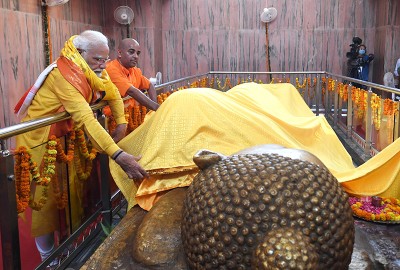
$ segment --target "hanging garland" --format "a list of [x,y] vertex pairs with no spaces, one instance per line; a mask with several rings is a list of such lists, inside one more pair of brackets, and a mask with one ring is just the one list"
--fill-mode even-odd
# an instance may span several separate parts
[[303,80],[302,84],[299,83],[299,78],[296,77],[296,87],[297,89],[301,89],[305,88],[307,83],[307,79],[305,77]]
[[16,192],[17,212],[20,213],[24,212],[29,204],[30,186],[29,164],[30,156],[25,147],[20,147],[15,153],[15,161],[14,168],[16,188]]
[[[54,178],[56,171],[55,163],[57,154],[55,136],[51,136],[46,146],[46,150],[43,159],[43,171],[40,173],[36,162],[33,161],[31,155],[25,147],[19,147],[15,153],[15,166],[14,166],[16,182],[17,213],[21,213],[25,211],[28,205],[35,210],[40,210],[47,201],[48,195],[47,189],[49,184]],[[30,196],[30,187],[31,183],[30,179],[30,175],[32,175],[32,181],[37,185],[43,186],[41,197],[37,202]]]
[[326,87],[327,89],[326,84],[326,77],[322,77],[321,80],[321,95],[322,103],[325,107],[325,103]]
[[393,140],[394,117],[394,116],[397,111],[398,111],[399,103],[390,99],[385,99],[384,102],[383,114],[387,117],[387,130],[388,128],[387,136],[388,142],[392,142]]
[[[34,210],[39,211],[46,204],[48,197],[48,187],[51,182],[54,194],[56,199],[57,207],[61,209],[65,208],[68,202],[68,197],[67,178],[63,176],[62,189],[60,189],[59,182],[55,179],[56,173],[56,161],[64,163],[69,163],[74,162],[75,167],[78,178],[82,181],[86,180],[90,175],[92,169],[93,163],[98,151],[93,147],[90,142],[86,142],[84,131],[79,128],[70,132],[67,136],[67,141],[68,149],[67,154],[63,151],[60,139],[52,135],[46,145],[46,150],[43,159],[43,164],[40,168],[35,161],[33,161],[32,156],[25,146],[20,146],[15,152],[15,163],[14,167],[16,190],[17,212],[20,213],[24,212],[29,205]],[[43,186],[41,197],[36,202],[31,196],[31,178],[33,183],[39,186]],[[80,151],[75,151],[77,146]]]
[[222,85],[222,84],[218,77],[217,78],[217,85],[219,90],[223,91],[226,90],[224,91],[231,89],[232,87],[230,79],[228,77],[226,78],[223,86]]
[[207,87],[209,82],[208,77],[205,77],[201,79],[200,83],[200,87],[205,88],[203,87]]
[[351,92],[352,94],[351,95],[353,103],[356,105],[357,109],[357,113],[356,115],[358,119],[360,119],[364,118],[367,106],[367,92],[361,89],[354,86],[352,86]]
[[315,96],[316,92],[317,78],[313,78],[313,82],[311,85],[311,78],[307,78],[308,92],[308,98],[309,96],[310,100],[313,100]]
[[75,130],[73,130],[68,134],[67,139],[67,145],[68,147],[67,154],[65,154],[64,150],[63,150],[60,138],[58,138],[56,139],[57,145],[56,144],[57,156],[57,161],[59,162],[68,163],[72,161],[74,157],[75,141]]
[[371,97],[371,105],[373,120],[374,125],[376,130],[378,130],[380,129],[381,121],[381,99],[377,94],[373,93]]

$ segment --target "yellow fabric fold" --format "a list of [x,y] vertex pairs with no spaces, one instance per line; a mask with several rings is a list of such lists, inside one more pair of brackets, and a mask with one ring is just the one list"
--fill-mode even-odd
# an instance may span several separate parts
[[378,195],[384,197],[389,197],[400,198],[400,137],[397,140],[385,148],[379,153],[365,163],[353,170],[345,171],[337,173],[335,175],[346,191],[351,194],[361,196],[369,196]]
[[[182,90],[174,93],[163,103],[157,111],[148,114],[143,124],[120,142],[119,146],[126,151],[136,156],[141,155],[140,164],[151,173],[151,178],[145,181],[137,188],[121,169],[111,160],[110,165],[110,170],[117,184],[128,200],[130,208],[137,203],[146,210],[152,207],[146,200],[158,192],[177,187],[189,185],[196,173],[193,155],[202,149],[206,149],[217,152],[227,156],[249,147],[264,144],[277,144],[285,147],[306,150],[318,157],[341,182],[353,180],[356,175],[360,175],[359,169],[354,167],[351,158],[329,124],[323,116],[315,116],[293,85],[289,84],[266,84],[246,83],[234,87],[227,92],[223,92],[208,88],[198,88]],[[398,156],[392,156],[396,149],[386,155],[398,160]],[[373,170],[370,165],[366,165],[365,171]],[[362,175],[359,181],[365,181]],[[383,192],[383,186],[377,191]],[[390,169],[399,170],[388,165]],[[388,181],[387,178],[378,181]],[[176,172],[168,174],[171,170]]]

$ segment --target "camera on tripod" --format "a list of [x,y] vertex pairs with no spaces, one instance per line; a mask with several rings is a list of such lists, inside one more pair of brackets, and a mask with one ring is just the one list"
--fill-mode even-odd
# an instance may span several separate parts
[[346,53],[346,57],[350,59],[356,59],[358,56],[358,48],[362,43],[362,39],[358,37],[353,37],[352,41],[353,43],[349,45],[350,47],[350,51]]

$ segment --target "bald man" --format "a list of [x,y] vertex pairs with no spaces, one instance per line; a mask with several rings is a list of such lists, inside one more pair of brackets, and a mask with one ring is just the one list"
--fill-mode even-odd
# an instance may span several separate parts
[[[139,44],[135,39],[127,38],[121,41],[118,48],[118,58],[107,63],[106,69],[112,81],[117,87],[122,97],[129,95],[140,104],[148,108],[148,109],[156,111],[159,106],[155,89],[152,83],[150,83],[149,79],[142,75],[142,71],[137,66],[141,49]],[[133,105],[131,101],[126,102],[126,106]],[[147,90],[148,96],[143,92]]]

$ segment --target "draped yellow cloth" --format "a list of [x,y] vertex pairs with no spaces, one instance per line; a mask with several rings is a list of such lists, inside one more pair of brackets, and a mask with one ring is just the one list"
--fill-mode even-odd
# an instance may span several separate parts
[[[363,182],[375,187],[373,193],[380,194],[392,189],[393,182],[396,177],[398,182],[400,140],[393,143],[391,151],[384,151],[360,168],[355,168],[349,155],[331,127],[323,116],[315,116],[292,84],[265,84],[248,83],[238,85],[226,92],[205,88],[196,88],[183,90],[173,93],[160,107],[157,111],[149,114],[143,124],[120,142],[119,147],[134,155],[142,155],[140,163],[151,175],[150,179],[146,179],[138,188],[114,162],[110,160],[110,170],[117,184],[128,200],[130,208],[137,203],[146,210],[150,209],[161,192],[177,187],[188,186],[198,171],[192,159],[194,154],[201,149],[206,149],[226,155],[230,155],[243,149],[262,144],[277,144],[285,147],[306,150],[318,157],[341,182],[346,182],[345,189],[357,194],[365,193]],[[399,197],[398,190],[395,195]]]

